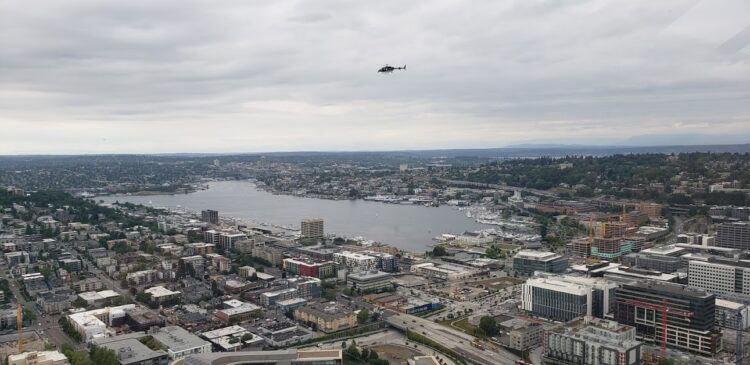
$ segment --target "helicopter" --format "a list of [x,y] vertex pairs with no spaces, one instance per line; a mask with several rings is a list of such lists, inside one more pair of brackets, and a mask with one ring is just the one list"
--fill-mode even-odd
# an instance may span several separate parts
[[404,70],[406,69],[406,65],[405,65],[402,67],[394,67],[387,64],[386,65],[379,69],[378,72],[381,73],[390,73],[394,71],[395,70]]

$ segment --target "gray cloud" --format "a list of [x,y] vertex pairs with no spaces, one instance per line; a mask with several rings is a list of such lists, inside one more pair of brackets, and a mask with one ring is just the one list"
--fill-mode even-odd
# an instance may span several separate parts
[[[0,122],[2,154],[23,153],[245,151],[493,147],[518,143],[631,143],[642,136],[694,136],[683,140],[696,143],[695,135],[704,135],[710,143],[750,138],[750,49],[740,44],[750,20],[750,10],[744,0],[642,1],[587,0],[565,1],[537,0],[456,2],[452,1],[383,1],[375,3],[338,1],[182,1],[106,2],[82,0],[24,2],[13,0],[0,2]],[[384,76],[375,72],[383,63],[408,64],[408,70]]]

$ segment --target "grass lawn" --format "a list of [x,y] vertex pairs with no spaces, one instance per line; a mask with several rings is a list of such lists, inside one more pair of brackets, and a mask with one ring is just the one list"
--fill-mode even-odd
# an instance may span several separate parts
[[487,337],[478,327],[474,326],[469,323],[468,318],[464,318],[459,320],[446,320],[435,322],[447,327],[452,327],[453,329],[457,329],[465,333],[481,339],[486,339]]

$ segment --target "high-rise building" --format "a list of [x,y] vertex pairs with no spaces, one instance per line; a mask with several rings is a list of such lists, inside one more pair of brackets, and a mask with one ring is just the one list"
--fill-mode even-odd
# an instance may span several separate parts
[[592,278],[564,275],[541,275],[527,280],[522,289],[521,309],[531,315],[558,321],[568,321],[585,315],[603,318],[612,312],[614,291],[617,286],[614,282],[598,278]]
[[750,223],[742,222],[735,222],[733,223],[724,223],[718,226],[715,242],[716,246],[721,247],[732,248],[744,250],[750,250]]
[[636,340],[636,331],[634,327],[619,324],[615,321],[586,318],[558,326],[544,332],[543,342],[545,363],[587,365],[602,365],[607,364],[630,365],[642,363],[642,353],[641,349],[642,343]]
[[742,260],[717,257],[710,257],[705,261],[693,260],[689,261],[688,268],[688,281],[689,285],[707,290],[719,294],[738,293],[750,295],[750,260]]
[[301,222],[301,234],[303,238],[324,238],[324,223],[323,219],[318,218],[304,219]]
[[522,275],[533,275],[535,271],[551,273],[562,273],[567,269],[568,265],[567,259],[560,255],[552,252],[545,251],[525,250],[521,250],[513,257],[513,270]]
[[201,213],[201,219],[203,222],[207,222],[213,224],[218,224],[219,220],[218,211],[214,210],[203,210]]
[[633,281],[615,289],[615,305],[614,318],[620,323],[636,327],[637,336],[640,340],[657,345],[661,344],[663,331],[662,322],[662,317],[666,311],[667,347],[709,356],[714,355],[720,348],[721,333],[715,331],[715,295],[709,293],[704,290],[683,285],[658,281]]

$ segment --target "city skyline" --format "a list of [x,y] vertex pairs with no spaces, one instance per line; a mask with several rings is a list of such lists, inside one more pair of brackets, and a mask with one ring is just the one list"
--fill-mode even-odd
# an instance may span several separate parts
[[[652,145],[732,144],[750,142],[750,49],[745,41],[750,14],[747,3],[740,0],[704,1],[617,2],[609,1],[475,3],[470,6],[454,2],[381,3],[377,6],[331,2],[215,3],[163,1],[149,4],[98,4],[85,1],[47,2],[31,8],[18,1],[0,3],[0,125],[5,135],[0,154],[148,153],[403,150],[504,147],[519,144]],[[375,72],[386,63],[409,67],[385,76]]]

